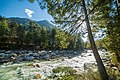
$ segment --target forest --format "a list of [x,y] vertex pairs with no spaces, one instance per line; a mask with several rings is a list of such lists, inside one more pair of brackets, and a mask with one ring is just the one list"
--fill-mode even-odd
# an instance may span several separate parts
[[[0,65],[0,79],[5,80],[16,80],[29,80],[33,79],[46,80],[120,80],[120,0],[27,0],[28,3],[32,4],[37,3],[40,10],[46,10],[48,14],[52,16],[54,25],[51,29],[48,29],[47,26],[40,26],[37,22],[30,20],[27,25],[24,25],[8,19],[0,15],[0,60],[5,64]],[[34,11],[29,10],[28,16],[31,18]],[[84,41],[85,36],[87,39],[87,41]],[[21,0],[19,1],[21,2],[25,0]],[[4,63],[5,59],[6,63]]]
[[70,34],[67,32],[63,31],[63,30],[56,27],[51,28],[53,29],[48,29],[45,27],[41,27],[40,25],[33,21],[30,21],[28,25],[25,25],[27,26],[18,23],[14,21],[9,20],[5,18],[4,19],[1,15],[0,20],[0,49],[5,49],[10,50],[8,49],[14,50],[18,49],[23,50],[27,50],[25,49],[31,50],[29,49],[34,50],[34,49],[39,50],[53,50],[66,49],[70,50],[70,49],[74,50],[78,50],[81,49],[82,51],[83,45],[83,41],[79,34],[75,35]]

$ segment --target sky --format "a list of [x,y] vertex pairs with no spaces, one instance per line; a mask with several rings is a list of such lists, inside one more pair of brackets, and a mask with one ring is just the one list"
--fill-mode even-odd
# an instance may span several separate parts
[[26,18],[39,21],[41,20],[45,20],[52,21],[53,20],[52,16],[47,13],[47,10],[44,10],[40,9],[40,8],[37,2],[31,3],[27,0],[20,0],[22,1],[18,0],[0,0],[0,15],[6,17],[7,18],[11,17],[15,17]]

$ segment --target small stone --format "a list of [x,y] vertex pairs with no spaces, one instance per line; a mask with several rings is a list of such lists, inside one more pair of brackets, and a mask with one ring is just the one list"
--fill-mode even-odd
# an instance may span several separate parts
[[71,59],[72,57],[73,56],[68,56],[68,59]]
[[92,54],[87,55],[90,56],[92,56]]
[[84,55],[81,55],[81,57],[84,57]]
[[63,61],[65,61],[64,57],[62,60]]
[[75,68],[79,68],[79,66],[75,66]]

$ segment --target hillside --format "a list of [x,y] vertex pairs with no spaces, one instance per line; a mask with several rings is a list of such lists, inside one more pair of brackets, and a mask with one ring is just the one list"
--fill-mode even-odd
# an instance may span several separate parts
[[[12,17],[7,19],[9,19],[9,20],[17,22],[17,23],[25,25],[25,26],[29,24],[30,21],[34,21],[32,20],[31,20],[27,18],[22,18],[16,17]],[[42,27],[46,27],[47,29],[51,29],[55,26],[53,24],[46,20],[41,20],[43,21],[35,21],[37,23]]]

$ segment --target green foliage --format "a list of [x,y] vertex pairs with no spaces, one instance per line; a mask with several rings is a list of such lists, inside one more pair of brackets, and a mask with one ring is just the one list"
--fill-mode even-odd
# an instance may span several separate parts
[[59,67],[52,70],[53,71],[53,75],[47,77],[46,79],[59,80],[84,80],[83,77],[83,75],[82,74],[78,74],[75,72],[77,71],[69,67]]
[[98,71],[93,71],[92,69],[88,69],[87,72],[84,73],[85,77],[86,80],[102,80]]
[[[37,49],[45,49],[49,50],[60,49],[82,49],[82,40],[79,39],[81,39],[80,36],[76,35],[72,35],[57,28],[54,28],[50,30],[45,27],[41,27],[35,22],[30,21],[28,25],[26,26],[21,25],[23,24],[19,24],[15,22],[10,21],[4,18],[0,18],[1,19],[0,22],[0,44],[1,44],[0,48],[9,49],[36,49],[37,46]],[[70,41],[69,39],[74,39]]]
[[109,43],[107,39],[105,38],[101,38],[103,39],[100,39],[96,41],[96,45],[98,49],[106,49],[107,50],[108,49],[108,45]]
[[110,80],[120,80],[120,74],[119,70],[115,67],[108,67],[110,66],[106,67],[106,69],[108,73]]
[[56,31],[56,35],[57,34],[55,37],[57,41],[57,44],[58,48],[63,49],[67,48],[69,44],[69,42],[67,42],[67,39],[68,37],[66,33],[59,29]]
[[8,34],[9,31],[8,22],[7,20],[1,17],[0,20],[0,37],[2,37]]
[[91,47],[90,43],[86,42],[85,43],[85,48],[90,49]]
[[77,71],[73,70],[71,69],[73,68],[67,67],[59,67],[57,68],[52,70],[54,74],[55,73],[58,73],[63,72],[61,73],[65,72],[67,74],[71,74],[71,75]]
[[106,34],[105,38],[100,41],[105,44],[101,44],[104,46],[110,51],[113,53],[115,53],[116,58],[117,62],[119,62],[120,64],[120,36],[119,38],[120,34],[120,28],[119,30],[120,24],[119,25],[120,21],[120,15],[119,17],[120,13],[120,9],[119,6],[117,2],[117,0],[110,0],[112,1],[107,1],[104,3],[99,7],[94,11],[96,11],[95,15],[92,15],[91,18],[93,24],[97,26],[99,26],[100,29],[104,29]]
[[52,80],[102,80],[98,71],[93,71],[93,69],[87,69],[86,71],[82,72],[78,72],[72,68],[70,67],[57,67],[59,68],[55,68],[52,70],[53,74],[52,75],[47,77],[46,80],[48,79],[49,80],[49,79]]

